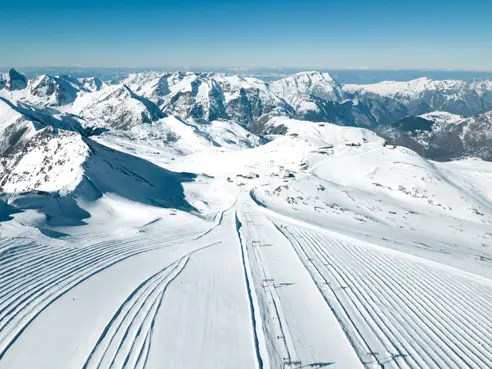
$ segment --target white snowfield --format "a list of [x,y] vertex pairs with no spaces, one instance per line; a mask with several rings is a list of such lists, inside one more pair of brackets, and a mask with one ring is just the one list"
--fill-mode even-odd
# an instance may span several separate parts
[[479,95],[485,94],[492,90],[492,81],[488,80],[479,81],[447,80],[434,80],[424,77],[408,81],[385,81],[373,84],[364,85],[348,84],[343,86],[344,91],[351,93],[360,92],[371,93],[389,97],[400,97],[404,99],[411,99],[415,98],[421,94],[432,91],[440,91],[452,98],[456,98],[467,93],[468,88],[473,90]]
[[409,149],[388,146],[373,131],[278,117],[270,120],[266,126],[286,128],[286,135],[261,140],[234,123],[217,120],[210,123],[192,123],[170,116],[123,130],[113,130],[92,141],[73,132],[43,130],[30,132],[26,153],[18,153],[1,165],[0,234],[0,369],[215,369],[219,368],[270,369],[301,368],[491,368],[492,360],[492,163],[473,159],[444,163],[427,161]]
[[96,139],[105,145],[131,154],[137,152],[139,156],[159,163],[167,163],[177,157],[207,151],[239,150],[258,146],[261,141],[259,137],[250,133],[243,127],[233,121],[217,120],[207,123],[200,123],[188,122],[174,116],[170,116],[149,124],[141,124],[133,127],[129,130],[113,130],[105,133]]
[[437,112],[433,112],[420,115],[421,118],[427,119],[432,121],[436,123],[447,124],[452,124],[457,123],[463,120],[464,118],[465,117],[459,115],[448,113],[449,112],[435,111]]

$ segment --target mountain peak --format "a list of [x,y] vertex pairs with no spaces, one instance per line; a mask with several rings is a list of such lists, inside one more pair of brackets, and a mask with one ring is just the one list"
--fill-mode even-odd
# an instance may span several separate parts
[[27,85],[27,79],[25,76],[18,72],[12,67],[6,74],[0,76],[0,89],[5,88],[10,91],[26,89]]
[[108,87],[88,96],[75,107],[74,112],[90,122],[92,126],[101,128],[126,129],[144,123],[150,123],[158,120],[166,116],[157,106],[149,100],[132,92],[132,91],[126,84],[122,84]]
[[107,86],[105,82],[100,79],[96,77],[91,77],[87,78],[79,78],[78,80],[81,85],[86,89],[93,92],[101,90],[103,87]]
[[342,86],[329,74],[316,71],[304,71],[273,82],[271,84],[271,88],[276,94],[285,99],[290,103],[294,105],[298,102],[300,96],[318,98],[330,101],[342,101],[344,96]]
[[331,80],[335,81],[335,79],[327,72],[323,72],[317,71],[311,70],[313,71],[305,71],[294,74],[294,76],[302,76],[317,77],[329,80]]

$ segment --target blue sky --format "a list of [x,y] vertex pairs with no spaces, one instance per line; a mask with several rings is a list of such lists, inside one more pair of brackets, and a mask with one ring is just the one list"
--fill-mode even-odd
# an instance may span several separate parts
[[469,69],[492,70],[492,0],[426,0],[401,1],[377,0],[305,0],[193,1],[144,0],[94,1],[25,0],[20,4],[14,1],[0,1],[0,66],[36,66],[40,65],[63,66],[188,67],[270,67],[420,69]]

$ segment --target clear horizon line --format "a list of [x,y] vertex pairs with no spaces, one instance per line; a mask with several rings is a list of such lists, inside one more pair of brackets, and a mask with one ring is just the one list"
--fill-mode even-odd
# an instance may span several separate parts
[[39,68],[76,68],[87,69],[91,68],[108,69],[116,68],[125,69],[146,69],[150,70],[155,69],[171,69],[177,71],[184,69],[188,70],[197,69],[218,69],[241,70],[272,70],[279,71],[284,69],[287,70],[301,70],[305,71],[314,70],[354,71],[424,71],[447,72],[492,72],[492,68],[488,69],[484,69],[480,68],[476,69],[460,68],[419,68],[401,67],[390,68],[376,67],[372,68],[368,67],[350,67],[346,68],[336,67],[310,67],[306,66],[292,67],[260,67],[262,66],[252,67],[222,66],[179,66],[120,66],[116,65],[112,66],[90,65],[6,65],[0,65],[0,68],[4,68],[8,69],[13,68],[28,68],[32,69]]

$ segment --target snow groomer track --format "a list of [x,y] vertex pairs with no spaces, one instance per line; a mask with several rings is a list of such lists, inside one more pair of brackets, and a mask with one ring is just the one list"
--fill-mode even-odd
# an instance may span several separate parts
[[489,315],[492,310],[492,287],[488,281],[475,276],[465,275],[460,271],[442,267],[430,262],[357,241],[286,225],[279,225],[279,228],[290,241],[327,302],[332,308],[349,339],[367,368],[492,368],[492,322]]
[[48,246],[32,242],[6,241],[0,247],[0,360],[28,325],[48,306],[65,293],[83,281],[115,264],[138,254],[172,245],[198,237],[200,233],[194,233],[156,237],[147,237],[137,236],[119,240],[95,241],[91,244],[87,239],[79,245],[75,242],[73,247]]

